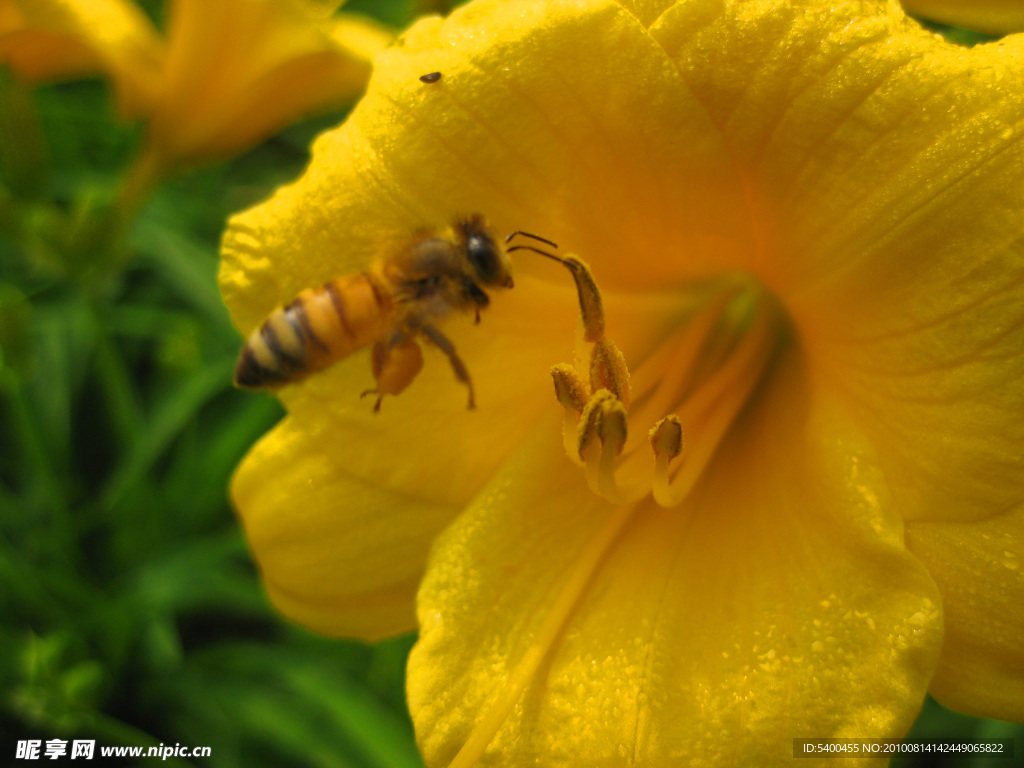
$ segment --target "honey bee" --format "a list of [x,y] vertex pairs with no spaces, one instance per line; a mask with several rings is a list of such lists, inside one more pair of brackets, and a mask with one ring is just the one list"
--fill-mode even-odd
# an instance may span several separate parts
[[[343,276],[316,288],[304,290],[290,303],[277,309],[249,336],[241,351],[234,376],[236,386],[253,389],[276,388],[299,381],[372,344],[371,368],[377,387],[362,393],[378,395],[373,410],[378,412],[384,395],[397,395],[407,388],[422,368],[421,336],[447,355],[457,379],[468,387],[468,408],[476,407],[470,374],[451,341],[435,326],[438,321],[455,312],[474,312],[477,324],[490,299],[485,289],[513,288],[513,276],[507,248],[497,240],[483,216],[473,215],[443,229],[418,232],[403,245],[388,252],[364,272]],[[554,246],[550,241],[520,232],[512,233],[530,236]]]

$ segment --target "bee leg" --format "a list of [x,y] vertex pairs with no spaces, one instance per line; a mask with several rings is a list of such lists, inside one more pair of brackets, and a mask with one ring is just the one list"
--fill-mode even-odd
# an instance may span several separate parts
[[375,389],[364,391],[361,396],[377,393],[378,397],[374,407],[374,412],[379,412],[383,395],[396,395],[404,391],[418,374],[423,365],[422,352],[418,344],[404,332],[395,333],[388,341],[379,341],[374,344],[371,356],[371,369],[378,385]]
[[360,393],[360,399],[364,398],[368,395],[377,394],[378,396],[372,409],[374,413],[379,413],[383,395],[379,393],[379,389],[368,389]]
[[435,327],[429,324],[423,324],[420,329],[425,336],[436,346],[447,355],[457,378],[468,387],[469,391],[468,409],[475,409],[474,391],[468,370],[456,351],[451,341]]

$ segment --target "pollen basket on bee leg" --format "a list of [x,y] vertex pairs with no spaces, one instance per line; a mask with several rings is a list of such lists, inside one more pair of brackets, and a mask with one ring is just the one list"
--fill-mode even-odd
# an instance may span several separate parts
[[374,344],[371,356],[371,370],[378,386],[372,391],[379,396],[374,410],[379,411],[381,398],[385,395],[397,395],[404,391],[418,375],[423,365],[423,358],[420,346],[414,339],[402,339],[397,341],[379,341]]

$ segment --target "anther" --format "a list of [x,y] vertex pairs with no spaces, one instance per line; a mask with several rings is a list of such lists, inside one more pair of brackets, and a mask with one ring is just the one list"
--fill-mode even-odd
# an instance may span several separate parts
[[649,432],[649,439],[656,456],[660,457],[664,455],[669,460],[675,458],[682,452],[683,444],[683,433],[681,424],[676,414],[671,414],[659,420]]
[[615,400],[615,396],[608,390],[602,389],[593,394],[582,412],[578,427],[577,438],[577,452],[580,458],[586,460],[588,448],[593,444],[595,438],[600,438],[600,428],[599,423],[602,417],[603,404],[609,401]]
[[652,494],[656,501],[663,505],[673,498],[668,470],[670,462],[682,452],[683,444],[683,432],[681,424],[676,414],[670,414],[656,423],[649,433],[650,443],[655,454],[655,464],[652,488]]
[[649,486],[627,490],[620,487],[616,479],[616,466],[618,457],[622,452],[628,436],[628,420],[626,410],[622,403],[608,390],[600,390],[592,396],[580,418],[577,447],[580,457],[584,461],[586,482],[594,493],[615,504],[629,504],[639,499],[648,492]]
[[611,448],[614,456],[620,455],[628,437],[628,421],[625,406],[616,398],[602,402],[600,409],[600,416],[597,422],[597,430],[603,448]]
[[587,404],[589,395],[586,383],[579,375],[573,367],[567,364],[559,364],[552,367],[551,372],[554,384],[556,397],[562,406],[581,414]]
[[630,377],[625,358],[621,351],[609,340],[603,338],[593,345],[591,354],[590,377],[590,387],[591,391],[606,389],[613,393],[626,409],[630,405]]
[[573,256],[564,257],[563,262],[570,270],[576,283],[584,330],[584,340],[591,343],[596,342],[603,338],[605,329],[605,322],[602,299],[600,291],[589,267],[585,262]]
[[626,411],[621,402],[616,399],[611,399],[603,402],[600,407],[600,415],[597,421],[597,430],[601,445],[598,460],[594,460],[593,455],[597,453],[592,451],[586,462],[586,472],[588,483],[595,492],[613,503],[623,503],[627,501],[616,480],[616,464],[628,437],[628,424]]

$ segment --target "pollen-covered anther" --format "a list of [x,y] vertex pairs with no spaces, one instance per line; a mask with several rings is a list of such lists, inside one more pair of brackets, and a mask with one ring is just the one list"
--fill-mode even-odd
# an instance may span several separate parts
[[602,417],[603,404],[616,399],[612,392],[606,389],[602,389],[595,392],[584,407],[578,424],[577,437],[577,453],[581,459],[586,460],[589,448],[600,439],[600,432],[599,423]]
[[656,456],[664,456],[668,461],[681,454],[683,447],[683,432],[681,424],[676,414],[670,414],[656,423],[649,432],[649,439]]
[[585,462],[585,473],[588,484],[593,492],[616,504],[632,503],[647,492],[642,489],[627,490],[621,487],[616,479],[616,466],[618,457],[622,452],[628,438],[628,419],[626,409],[622,402],[607,389],[596,391],[589,401],[580,419],[577,446],[580,458]]
[[566,364],[559,364],[552,367],[551,371],[556,397],[564,410],[562,427],[563,443],[567,457],[581,468],[583,464],[579,457],[577,421],[580,415],[586,408],[590,395],[588,384],[579,374],[573,366]]
[[552,367],[551,372],[557,400],[565,408],[578,414],[585,410],[589,397],[589,390],[585,381],[579,375],[574,367],[563,363]]
[[614,452],[614,456],[618,456],[622,451],[628,436],[628,425],[626,409],[623,403],[617,397],[605,401],[601,404],[599,417],[596,423],[597,432],[603,448],[609,448]]
[[630,377],[624,354],[609,340],[603,337],[592,347],[590,366],[590,387],[593,392],[603,388],[611,391],[626,409],[630,406]]
[[670,498],[671,494],[668,471],[671,461],[682,453],[683,447],[683,430],[679,418],[674,414],[670,414],[656,423],[649,433],[649,440],[655,455],[655,466],[652,492],[656,500]]
[[602,339],[605,331],[605,323],[602,296],[588,264],[574,255],[569,255],[562,258],[562,263],[570,269],[577,287],[584,332],[584,341],[593,343]]

